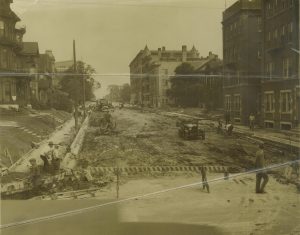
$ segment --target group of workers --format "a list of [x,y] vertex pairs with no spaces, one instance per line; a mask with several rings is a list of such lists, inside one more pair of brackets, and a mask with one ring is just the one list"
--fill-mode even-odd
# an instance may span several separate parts
[[40,181],[40,177],[42,173],[51,174],[55,175],[56,174],[60,172],[61,156],[60,158],[59,150],[59,146],[54,144],[51,140],[48,144],[48,149],[43,154],[39,155],[43,162],[43,166],[38,165],[36,159],[33,158],[29,160],[30,164],[30,175],[33,186],[37,186],[38,185]]

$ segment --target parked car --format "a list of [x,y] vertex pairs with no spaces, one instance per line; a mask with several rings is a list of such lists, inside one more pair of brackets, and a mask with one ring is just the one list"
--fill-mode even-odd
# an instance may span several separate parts
[[187,140],[196,139],[200,138],[199,137],[203,140],[205,139],[205,130],[199,126],[199,121],[197,120],[183,120],[176,124],[179,128],[178,133],[179,137],[180,137]]

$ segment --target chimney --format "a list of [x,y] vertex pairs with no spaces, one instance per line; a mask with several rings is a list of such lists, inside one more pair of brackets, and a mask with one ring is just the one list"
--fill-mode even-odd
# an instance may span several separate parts
[[188,46],[184,45],[182,47],[182,62],[186,62],[187,58],[187,47]]
[[162,47],[162,52],[165,52],[165,46]]

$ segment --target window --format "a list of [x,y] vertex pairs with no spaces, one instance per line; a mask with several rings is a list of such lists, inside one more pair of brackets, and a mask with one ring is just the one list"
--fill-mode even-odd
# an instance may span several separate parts
[[0,36],[4,36],[4,32],[5,26],[4,25],[4,21],[1,21],[0,19]]
[[289,41],[292,41],[293,28],[293,24],[291,21],[288,25],[288,37]]
[[275,29],[274,34],[274,39],[276,40],[278,37],[278,29]]
[[267,40],[270,41],[271,41],[271,32],[269,31],[268,33]]
[[290,0],[290,7],[293,7],[294,3],[294,0]]
[[291,91],[289,90],[285,90],[287,91],[280,91],[280,111],[283,113],[290,113],[292,108],[292,102]]
[[283,77],[289,77],[290,73],[290,63],[289,58],[284,58],[283,61]]
[[275,103],[274,92],[272,91],[268,92],[265,92],[264,94],[264,98],[265,112],[274,112],[275,107]]
[[234,102],[233,100],[234,106],[234,110],[236,111],[240,111],[241,105],[241,103],[240,94],[235,94],[234,97]]
[[282,36],[284,36],[286,31],[286,26],[284,24],[282,27]]
[[260,16],[259,18],[258,16],[257,21],[258,32],[261,32],[262,28],[262,20]]
[[259,49],[257,53],[258,60],[259,59],[261,59],[261,50]]
[[228,111],[232,110],[231,109],[231,95],[225,95],[225,109]]
[[271,76],[270,77],[271,79],[273,74],[274,68],[274,63],[273,62],[269,62],[268,64],[267,62],[266,69],[267,75]]
[[3,68],[7,68],[8,66],[8,61],[7,50],[5,49],[1,50],[0,51],[1,57],[1,61],[0,61],[2,69]]
[[292,33],[293,31],[293,24],[294,23],[290,22],[288,28],[289,32]]

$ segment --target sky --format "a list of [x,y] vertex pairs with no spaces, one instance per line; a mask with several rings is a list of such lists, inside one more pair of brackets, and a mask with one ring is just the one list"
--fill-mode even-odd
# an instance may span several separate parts
[[[202,56],[206,56],[210,51],[222,57],[222,13],[225,8],[225,0],[14,0],[12,8],[22,20],[18,25],[25,25],[27,30],[23,41],[38,41],[41,54],[48,49],[52,50],[57,61],[68,60],[72,59],[72,40],[76,39],[77,58],[86,62],[94,67],[99,75],[95,77],[102,85],[101,89],[96,92],[97,98],[107,93],[107,86],[111,84],[121,84],[129,82],[129,64],[136,54],[147,45],[150,50],[156,50],[164,45],[166,49],[181,50],[182,45],[186,45],[190,50],[194,44]],[[226,0],[227,7],[235,0]]]

